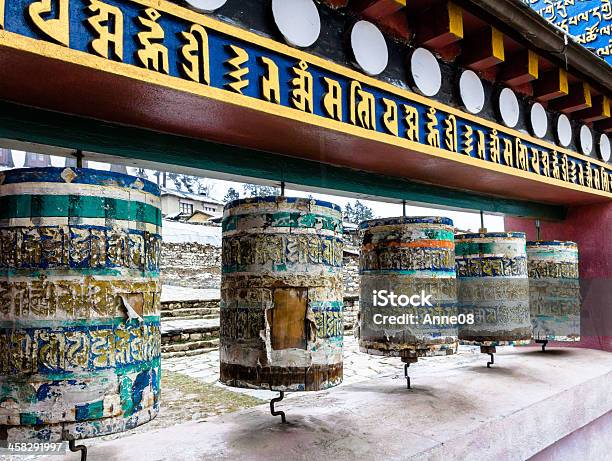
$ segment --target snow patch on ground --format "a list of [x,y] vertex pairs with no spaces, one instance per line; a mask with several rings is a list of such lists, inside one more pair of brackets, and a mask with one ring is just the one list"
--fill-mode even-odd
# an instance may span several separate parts
[[198,289],[167,285],[163,285],[161,300],[162,302],[183,301],[205,300],[216,299],[220,299],[220,289]]
[[204,244],[208,244],[221,247],[221,236],[222,232],[221,227],[218,227],[192,224],[163,220],[162,233],[163,241],[171,243],[175,243],[194,242]]

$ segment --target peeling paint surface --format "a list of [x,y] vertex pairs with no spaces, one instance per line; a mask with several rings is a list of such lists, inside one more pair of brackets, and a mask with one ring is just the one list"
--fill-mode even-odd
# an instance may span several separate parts
[[526,238],[524,232],[505,233],[460,234],[456,236],[456,259],[459,305],[460,312],[474,315],[476,322],[472,325],[459,325],[459,338],[462,343],[486,346],[529,344],[531,340],[531,329],[529,305],[529,285],[527,269]]
[[320,390],[340,384],[342,380],[343,306],[343,285],[341,272],[343,253],[341,211],[336,205],[315,200],[281,197],[262,197],[231,202],[225,208],[223,226],[220,342],[221,382],[231,386],[294,391]]
[[[425,217],[401,217],[371,220],[361,223],[362,241],[360,260],[361,290],[358,334],[361,351],[369,354],[402,357],[420,357],[435,354],[453,354],[457,347],[457,325],[430,325],[423,322],[426,314],[452,316],[457,314],[456,299],[456,286],[453,221],[447,218]],[[411,307],[374,306],[373,290],[393,292],[397,295],[412,296],[423,292],[430,295],[433,306]],[[419,318],[418,323],[405,325],[377,324],[373,320],[376,314],[391,316],[413,315]]]
[[149,421],[157,415],[160,392],[160,310],[159,255],[161,247],[161,206],[158,187],[148,181],[122,174],[75,168],[12,169],[3,173],[4,181],[0,186],[0,358],[0,438],[12,441],[60,441],[64,430],[76,438],[88,438],[126,430]]
[[527,243],[527,249],[530,297],[530,310],[533,329],[533,338],[537,340],[562,341],[567,342],[580,341],[581,296],[580,295],[578,247],[576,243],[567,241],[536,241]]

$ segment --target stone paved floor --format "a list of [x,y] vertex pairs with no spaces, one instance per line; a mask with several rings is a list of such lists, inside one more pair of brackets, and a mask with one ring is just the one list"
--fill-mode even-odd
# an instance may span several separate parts
[[[390,375],[398,379],[404,379],[403,372],[403,364],[399,358],[391,357],[378,357],[360,353],[356,339],[352,335],[344,337],[344,373],[343,386],[382,375]],[[278,396],[277,392],[257,390],[231,388],[218,383],[219,375],[219,350],[195,356],[164,359],[162,365],[163,369],[181,373],[201,380],[206,383],[213,383],[235,392],[239,392],[266,400]],[[410,374],[413,380],[418,379],[418,364],[411,365]],[[460,353],[478,353],[477,348],[465,347],[461,346]],[[434,361],[444,361],[449,357],[433,357],[421,360]],[[289,397],[298,393],[289,393],[286,397]]]

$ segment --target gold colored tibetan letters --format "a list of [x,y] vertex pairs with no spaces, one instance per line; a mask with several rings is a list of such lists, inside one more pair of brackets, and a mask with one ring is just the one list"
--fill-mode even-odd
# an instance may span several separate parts
[[165,35],[161,25],[157,23],[158,19],[162,16],[159,12],[152,8],[147,8],[144,12],[146,17],[139,16],[138,21],[146,30],[137,34],[137,38],[142,47],[137,52],[138,59],[145,68],[169,74],[168,50],[162,43]]
[[249,80],[245,78],[249,72],[249,67],[243,67],[243,65],[247,63],[249,59],[248,53],[242,48],[232,45],[226,45],[227,49],[235,56],[227,61],[226,60],[226,65],[233,69],[229,72],[225,75],[234,81],[226,84],[226,86],[230,89],[238,93],[242,94],[242,92],[249,84]]
[[[37,28],[48,37],[65,46],[69,46],[69,0],[40,0],[29,5],[28,10],[29,17]],[[54,10],[56,13],[56,17],[51,19],[42,19]],[[55,9],[52,2],[55,1]]]
[[304,61],[300,61],[297,66],[293,66],[291,69],[296,76],[291,81],[292,90],[290,91],[291,96],[290,100],[292,105],[297,109],[306,112],[313,113],[314,109],[313,96],[314,98],[313,78],[310,72],[308,72],[308,64]]
[[189,32],[181,32],[181,36],[188,42],[181,47],[181,54],[184,61],[181,66],[187,77],[196,82],[208,85],[210,84],[210,63],[208,35],[204,27],[198,24],[193,24],[190,28]]
[[120,9],[97,0],[90,0],[88,10],[95,14],[86,20],[98,36],[91,41],[91,48],[100,56],[106,58],[111,58],[109,50],[112,46],[113,56],[121,61],[123,60],[123,15]]

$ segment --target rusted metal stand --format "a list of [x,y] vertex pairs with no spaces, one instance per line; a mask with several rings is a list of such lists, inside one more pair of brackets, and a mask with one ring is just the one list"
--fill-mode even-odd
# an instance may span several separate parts
[[270,401],[270,409],[272,416],[281,416],[282,422],[282,423],[286,423],[286,419],[285,414],[283,411],[275,411],[275,409],[274,404],[283,400],[284,396],[284,391],[280,391],[280,393],[279,397],[275,398]]
[[404,373],[407,383],[407,389],[411,389],[411,382],[410,378],[408,374],[408,367],[409,367],[411,363],[415,363],[419,360],[415,352],[410,351],[409,355],[401,357],[401,359],[404,364]]
[[405,363],[404,366],[404,370],[405,376],[407,383],[407,389],[411,389],[411,383],[410,378],[408,374],[408,368],[410,364],[409,363]]
[[495,346],[481,346],[481,353],[487,354],[491,357],[491,361],[487,363],[487,368],[490,368],[495,363],[494,360],[494,354],[496,353],[496,349]]
[[83,445],[76,445],[75,438],[70,434],[66,431],[64,431],[63,436],[64,440],[68,440],[69,450],[72,452],[81,452],[81,458],[80,456],[81,461],[87,461],[87,447]]
[[541,344],[542,352],[546,352],[546,347],[548,343],[548,340],[535,340],[536,344]]

